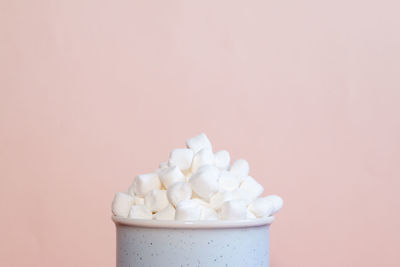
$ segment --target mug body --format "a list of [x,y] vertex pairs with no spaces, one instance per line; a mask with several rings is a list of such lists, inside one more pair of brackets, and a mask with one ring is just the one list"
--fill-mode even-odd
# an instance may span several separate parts
[[221,221],[209,222],[199,222],[151,221],[114,218],[117,232],[117,267],[132,267],[136,266],[157,267],[193,266],[218,267],[223,266],[237,267],[254,266],[269,267],[269,231],[271,221],[263,219],[250,221],[228,222]]

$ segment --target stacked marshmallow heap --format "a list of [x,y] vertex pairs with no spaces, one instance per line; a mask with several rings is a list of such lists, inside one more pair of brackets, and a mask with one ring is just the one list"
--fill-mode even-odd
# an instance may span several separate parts
[[211,143],[205,134],[201,134],[186,141],[187,148],[176,149],[172,151],[168,162],[163,162],[155,172],[136,176],[127,193],[117,192],[112,204],[112,211],[115,216],[131,218],[132,219],[196,221],[197,220],[237,220],[262,218],[271,216],[281,209],[283,202],[279,196],[273,195],[265,197],[260,197],[264,189],[256,180],[249,175],[249,165],[247,161],[242,159],[237,160],[230,167],[230,153],[225,150],[213,153]]

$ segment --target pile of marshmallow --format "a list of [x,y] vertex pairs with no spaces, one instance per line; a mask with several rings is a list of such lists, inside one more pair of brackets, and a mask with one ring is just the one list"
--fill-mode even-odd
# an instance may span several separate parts
[[253,177],[249,176],[249,165],[247,161],[242,159],[237,160],[230,166],[230,153],[225,150],[213,153],[212,146],[209,140],[205,134],[201,134],[186,141],[187,148],[174,149],[171,153],[168,162],[163,162],[155,172],[136,176],[127,193],[119,192],[115,195],[112,205],[112,212],[116,216],[134,219],[194,221],[201,220],[239,220],[263,218],[271,216],[281,209],[283,202],[279,196],[273,195],[265,197],[260,197],[265,189]]

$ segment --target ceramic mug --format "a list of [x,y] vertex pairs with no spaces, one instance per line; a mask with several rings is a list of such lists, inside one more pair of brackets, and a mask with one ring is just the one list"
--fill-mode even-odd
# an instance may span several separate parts
[[173,267],[186,266],[223,267],[227,266],[232,267],[269,267],[269,232],[273,217],[260,219],[236,221],[164,221],[127,219],[114,216],[112,220],[116,223],[117,237],[117,267]]

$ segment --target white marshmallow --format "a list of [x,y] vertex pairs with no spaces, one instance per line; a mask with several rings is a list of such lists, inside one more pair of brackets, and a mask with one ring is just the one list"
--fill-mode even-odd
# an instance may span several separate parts
[[212,170],[212,171],[217,173],[219,177],[220,170],[219,172],[218,168],[214,165],[204,165],[202,166],[198,169],[196,173],[199,172],[209,171]]
[[221,208],[221,219],[226,220],[239,220],[246,219],[247,215],[247,210],[246,206],[244,202],[240,200],[232,200],[224,202],[224,203]]
[[192,162],[194,154],[192,150],[188,149],[175,149],[171,152],[169,160],[169,166],[178,166],[181,171],[186,171],[190,169]]
[[215,210],[205,206],[202,206],[201,217],[200,215],[200,220],[218,220],[218,215],[216,211]]
[[168,167],[168,165],[169,167],[168,162],[161,162],[159,165],[159,169],[163,169]]
[[249,165],[247,161],[243,159],[239,159],[234,162],[230,168],[230,172],[239,179],[240,182],[248,176],[249,172]]
[[247,219],[256,219],[257,218],[251,211],[247,210],[246,220]]
[[267,217],[271,215],[274,210],[274,205],[273,201],[266,198],[257,198],[259,199],[255,199],[248,207],[248,210],[252,212],[255,216],[260,218],[263,217]]
[[238,178],[237,178],[229,172],[227,171],[222,171],[219,178],[219,182],[220,190],[229,191],[231,191],[238,188],[240,183]]
[[210,205],[211,204],[207,202],[202,199],[198,198],[192,198],[192,200],[196,202],[202,206],[206,207],[211,208]]
[[218,169],[214,166],[210,165],[205,165],[200,168],[189,180],[191,186],[193,191],[203,199],[209,199],[214,193],[218,192],[219,188],[219,183],[218,181],[219,173]]
[[194,174],[201,166],[208,165],[214,165],[215,163],[215,157],[211,149],[209,148],[203,148],[194,155],[191,168],[191,170]]
[[152,218],[152,212],[144,205],[142,205],[138,204],[140,205],[135,205],[131,207],[129,214],[129,218],[134,219],[146,219],[151,220]]
[[112,211],[114,215],[122,217],[128,217],[131,206],[133,205],[134,199],[130,194],[126,193],[118,192],[117,194],[116,192],[114,199],[112,203]]
[[136,195],[141,197],[145,195],[148,192],[154,189],[161,189],[161,183],[160,181],[157,173],[147,173],[149,174],[144,174],[136,176],[133,183],[133,190],[135,194]]
[[154,215],[154,219],[159,220],[174,220],[175,218],[175,208],[171,205],[169,203],[169,205],[160,211],[158,212]]
[[250,176],[248,176],[248,177],[244,179],[239,188],[245,191],[249,194],[252,199],[258,198],[263,193],[264,189],[262,185],[258,183],[255,179]]
[[165,168],[160,171],[159,176],[161,181],[165,187],[166,188],[168,189],[168,187],[177,182],[183,182],[187,180],[181,171],[177,166],[173,166],[171,167]]
[[152,212],[157,212],[165,208],[169,204],[166,190],[165,190],[154,189],[150,191],[145,195],[144,202],[145,206],[149,208]]
[[274,208],[271,214],[272,215],[276,213],[282,208],[283,204],[283,199],[280,197],[276,195],[270,195],[264,198],[273,202],[273,204]]
[[131,195],[133,197],[135,197],[135,191],[134,193],[135,187],[135,183],[132,183],[128,189],[127,193]]
[[185,220],[183,221],[192,220],[199,220],[201,215],[202,209],[202,208],[198,203],[194,201],[189,199],[190,200],[184,200],[178,203],[176,207],[175,220]]
[[190,178],[193,174],[193,172],[191,171],[187,171],[183,174],[185,175],[186,182],[188,182]]
[[225,150],[222,150],[215,153],[215,163],[216,167],[220,169],[221,170],[227,170],[229,166],[230,162],[230,156],[229,152]]
[[177,182],[179,183],[175,183],[168,188],[167,192],[167,196],[170,203],[175,206],[181,201],[190,199],[192,195],[192,190],[190,184],[186,182]]
[[137,205],[139,204],[144,205],[144,198],[138,197],[135,196],[134,199],[134,204]]
[[186,141],[187,147],[191,149],[195,153],[196,153],[202,149],[204,148],[208,148],[212,150],[212,146],[211,143],[207,137],[204,133],[202,133],[199,135],[189,139]]
[[233,197],[232,192],[226,191],[224,192],[219,192],[213,195],[210,199],[210,206],[212,209],[219,210],[225,201],[228,201],[233,199]]
[[233,189],[232,194],[233,200],[239,200],[243,201],[247,206],[253,199],[250,195],[249,193],[242,189],[239,188],[234,190]]

